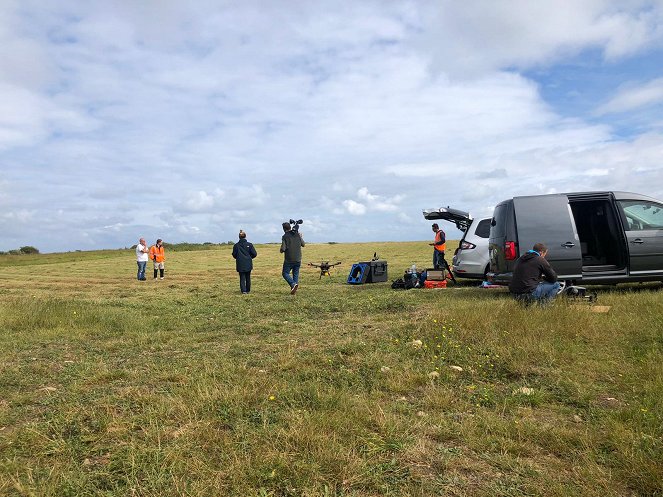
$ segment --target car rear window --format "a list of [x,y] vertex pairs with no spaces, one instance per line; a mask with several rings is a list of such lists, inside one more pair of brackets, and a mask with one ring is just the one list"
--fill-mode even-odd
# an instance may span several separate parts
[[494,225],[492,225],[491,232],[491,236],[496,237],[502,237],[506,235],[506,227],[507,203],[496,205],[493,215],[492,221],[494,221]]
[[489,238],[491,225],[491,219],[484,219],[479,222],[477,226],[475,231],[475,235],[482,238]]

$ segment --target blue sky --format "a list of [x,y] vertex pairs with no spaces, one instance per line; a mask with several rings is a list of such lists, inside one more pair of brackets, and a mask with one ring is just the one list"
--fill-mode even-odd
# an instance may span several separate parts
[[[514,195],[601,189],[634,191],[663,199],[663,1],[560,1],[552,3],[511,1],[437,2],[258,2],[246,1],[43,2],[6,0],[0,3],[0,251],[31,244],[44,251],[129,247],[139,238],[198,242],[235,240],[240,228],[255,242],[278,241],[281,222],[292,217],[304,218],[303,232],[309,241],[423,240],[430,237],[430,226],[421,215],[421,209],[448,205],[485,217],[496,203]],[[450,237],[460,235],[449,226]]]

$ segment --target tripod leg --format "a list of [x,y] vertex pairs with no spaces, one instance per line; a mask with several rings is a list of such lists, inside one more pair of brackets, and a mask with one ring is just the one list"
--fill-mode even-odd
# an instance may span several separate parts
[[443,259],[445,269],[446,269],[452,281],[456,284],[457,284],[457,282],[446,259]]

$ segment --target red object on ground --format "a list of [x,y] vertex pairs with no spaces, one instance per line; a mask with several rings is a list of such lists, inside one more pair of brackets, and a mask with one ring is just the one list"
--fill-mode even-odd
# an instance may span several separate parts
[[424,287],[427,288],[446,288],[447,286],[447,282],[446,280],[440,281],[436,281],[426,280],[424,283]]

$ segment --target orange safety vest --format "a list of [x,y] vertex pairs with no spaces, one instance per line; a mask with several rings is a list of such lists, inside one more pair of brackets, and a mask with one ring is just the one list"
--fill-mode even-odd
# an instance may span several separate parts
[[[440,228],[435,234],[435,242],[436,244],[440,242],[444,233]],[[446,240],[444,244],[438,245],[434,245],[435,250],[439,251],[444,252],[446,248]]]
[[165,255],[164,246],[158,247],[154,245],[149,249],[149,254],[150,260],[154,261],[158,263],[166,261],[165,260]]

